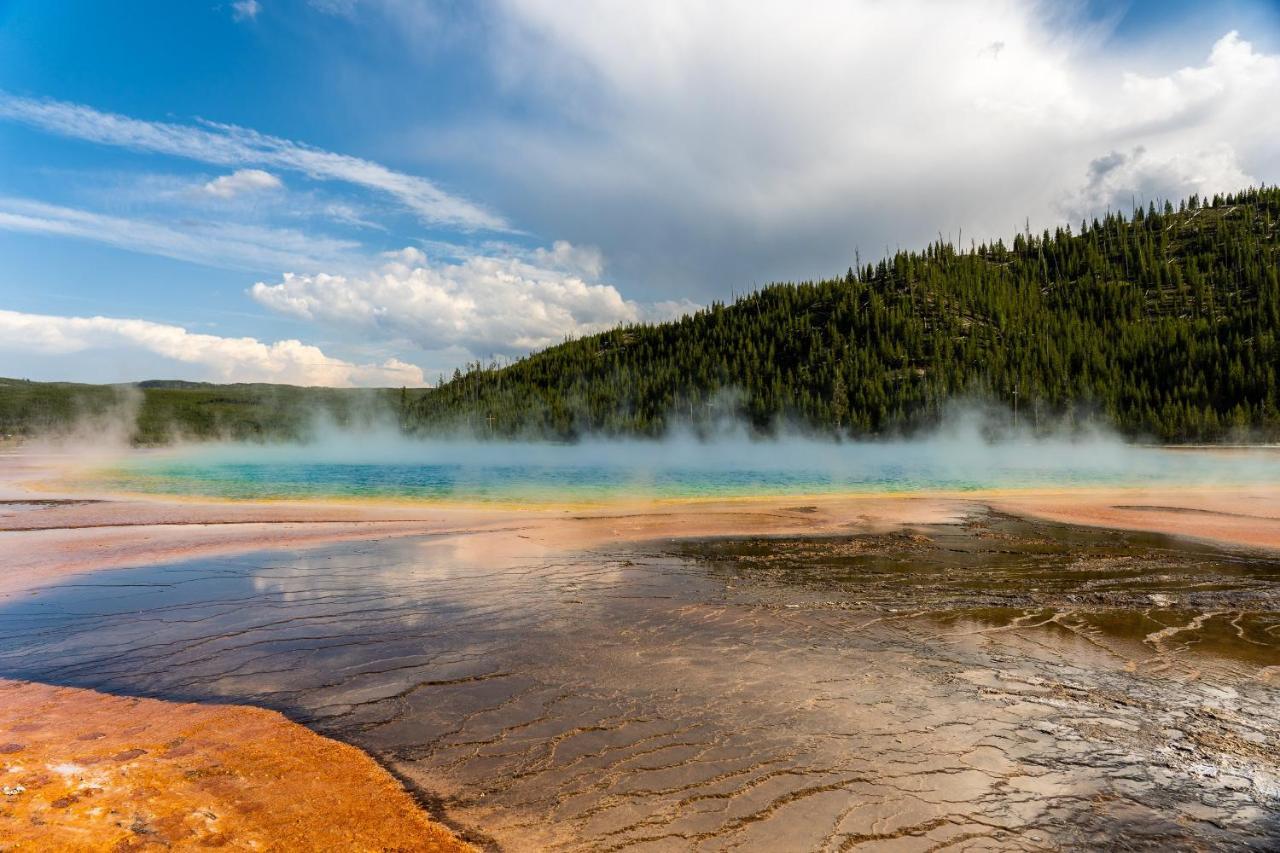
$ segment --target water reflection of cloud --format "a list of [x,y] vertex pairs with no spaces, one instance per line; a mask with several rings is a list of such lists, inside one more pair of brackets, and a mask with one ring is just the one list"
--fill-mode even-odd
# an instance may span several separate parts
[[[701,557],[637,548],[625,555],[565,555],[541,551],[514,533],[343,544],[294,554],[263,554],[112,574],[113,598],[91,584],[40,594],[22,612],[56,614],[40,633],[9,631],[13,609],[0,610],[5,667],[108,689],[269,704],[376,753],[413,778],[446,780],[454,808],[503,839],[528,839],[529,827],[556,827],[559,846],[595,847],[657,835],[715,830],[727,842],[764,850],[783,833],[789,840],[815,835],[891,833],[939,819],[946,828],[1005,826],[996,842],[1067,840],[1099,847],[1131,828],[1165,840],[1264,837],[1248,815],[1263,813],[1259,790],[1238,779],[1246,766],[1275,767],[1243,752],[1249,732],[1275,734],[1275,689],[1204,669],[1206,693],[1171,676],[1081,654],[1087,634],[1060,636],[1016,621],[1035,604],[983,619],[960,616],[948,624],[911,615],[963,599],[1044,585],[1044,594],[1088,574],[1082,560],[1113,576],[1099,533],[1033,537],[1003,521],[999,530],[957,525],[928,529],[941,543],[931,551],[924,535],[879,537],[853,544],[772,540],[756,549],[715,541]],[[1177,753],[1158,751],[1174,730],[1190,741],[1223,778],[1205,779]],[[1231,826],[1214,828],[1183,809],[1194,800]],[[1014,629],[976,638],[969,628],[993,623]],[[1124,815],[1097,806],[1115,799],[1122,779]],[[1067,571],[1054,558],[1059,551],[1076,560]],[[1168,553],[1149,557],[1169,569]]]

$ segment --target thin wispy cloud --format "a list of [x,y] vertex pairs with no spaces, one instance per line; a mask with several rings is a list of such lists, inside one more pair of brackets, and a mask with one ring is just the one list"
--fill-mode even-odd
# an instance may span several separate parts
[[396,171],[369,160],[331,152],[234,125],[204,122],[198,126],[140,120],[117,114],[101,112],[85,105],[49,100],[28,98],[0,92],[0,118],[17,121],[52,134],[140,151],[169,155],[221,166],[269,168],[299,172],[315,180],[341,181],[391,196],[415,214],[423,223],[475,230],[507,230],[504,220],[477,204],[444,191],[425,178]]
[[262,7],[258,0],[236,0],[232,4],[232,10],[233,18],[237,21],[252,20],[256,18],[261,11]]
[[222,268],[247,270],[316,268],[349,264],[360,244],[351,241],[305,234],[299,231],[228,222],[190,222],[179,225],[167,225],[144,220],[119,217],[27,199],[0,196],[0,230],[78,238],[129,250]]

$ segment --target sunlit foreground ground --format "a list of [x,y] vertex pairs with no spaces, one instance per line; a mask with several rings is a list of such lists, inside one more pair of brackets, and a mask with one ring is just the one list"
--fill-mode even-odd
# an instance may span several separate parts
[[130,849],[176,845],[241,849],[379,850],[384,849],[456,851],[467,848],[449,831],[431,821],[390,774],[353,748],[319,736],[268,711],[248,707],[191,704],[127,697],[21,681],[0,680],[0,705],[4,783],[0,830],[5,850]]
[[23,491],[28,480],[49,483],[54,460],[19,455],[3,459],[10,503],[0,508],[0,707],[0,838],[23,849],[197,844],[202,839],[279,849],[426,849],[455,842],[426,828],[422,804],[473,843],[512,849],[980,849],[1273,847],[1280,842],[1280,704],[1280,492],[1267,484],[1014,491],[958,495],[830,495],[521,509],[433,504],[235,503]]

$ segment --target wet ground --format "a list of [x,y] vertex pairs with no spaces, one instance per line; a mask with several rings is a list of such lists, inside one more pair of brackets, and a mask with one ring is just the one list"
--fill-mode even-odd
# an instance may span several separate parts
[[444,816],[507,849],[1137,849],[1276,849],[1280,832],[1280,559],[1190,546],[1154,536],[1085,530],[983,515],[969,521],[897,534],[810,540],[730,540],[641,546],[572,555],[487,546],[481,536],[355,544],[98,573],[42,590],[0,610],[0,675],[148,696],[251,703],[276,708],[325,734],[356,744],[432,797]]

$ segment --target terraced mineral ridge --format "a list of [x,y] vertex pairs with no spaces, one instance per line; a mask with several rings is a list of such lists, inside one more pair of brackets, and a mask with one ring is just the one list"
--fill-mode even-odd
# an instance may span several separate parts
[[1280,842],[1280,687],[1280,563],[1273,557],[1184,544],[1158,536],[1030,522],[976,510],[965,521],[884,534],[610,545],[567,553],[513,536],[503,548],[484,536],[445,535],[201,559],[151,568],[99,570],[6,602],[0,610],[0,674],[122,694],[264,706],[360,748],[433,797],[452,821],[481,830],[503,849],[621,850],[1002,849],[1274,849]]

